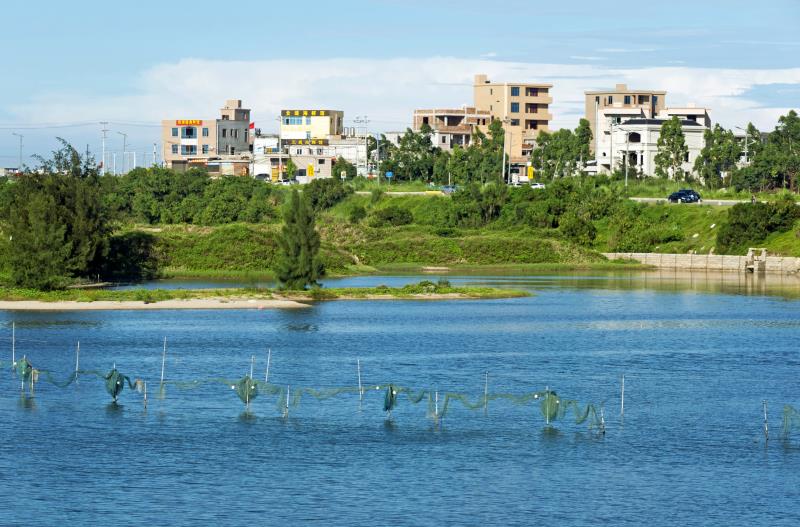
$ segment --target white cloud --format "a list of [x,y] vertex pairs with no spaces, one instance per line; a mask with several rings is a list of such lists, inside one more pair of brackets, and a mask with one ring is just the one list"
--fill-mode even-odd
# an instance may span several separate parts
[[[142,72],[134,84],[113,95],[87,95],[72,93],[33,93],[29,100],[9,107],[8,111],[24,122],[146,121],[156,123],[162,119],[183,118],[215,118],[225,99],[240,98],[249,107],[258,126],[267,130],[275,129],[278,110],[289,107],[342,109],[349,120],[358,115],[369,115],[372,130],[399,130],[409,125],[413,108],[438,107],[459,107],[472,101],[472,81],[474,73],[486,73],[494,81],[549,82],[553,84],[553,127],[574,127],[583,113],[583,90],[612,87],[617,83],[627,83],[630,87],[667,90],[667,103],[673,107],[693,103],[710,108],[714,121],[730,127],[752,121],[763,129],[772,129],[778,116],[789,110],[788,105],[768,108],[744,95],[754,86],[778,83],[800,85],[800,68],[743,70],[679,67],[659,67],[636,69],[612,68],[594,64],[561,65],[443,57],[426,58],[231,61],[189,59],[158,65]],[[158,138],[158,129],[129,130],[151,141]]]
[[568,58],[575,60],[592,61],[600,61],[607,60],[607,58],[605,57],[593,56],[573,55]]

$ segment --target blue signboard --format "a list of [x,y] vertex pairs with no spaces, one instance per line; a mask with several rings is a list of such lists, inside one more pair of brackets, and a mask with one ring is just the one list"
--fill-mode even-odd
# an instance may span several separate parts
[[388,171],[385,173],[385,177],[389,179],[391,179],[393,177],[393,173],[392,171]]

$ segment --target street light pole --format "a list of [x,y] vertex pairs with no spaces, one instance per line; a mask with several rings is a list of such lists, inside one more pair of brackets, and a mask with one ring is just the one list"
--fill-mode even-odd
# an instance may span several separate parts
[[123,143],[122,164],[122,171],[123,175],[125,172],[126,164],[126,160],[127,138],[128,134],[121,132],[116,132],[119,134],[123,136]]
[[101,121],[100,124],[103,125],[102,132],[102,158],[101,162],[102,168],[101,174],[107,173],[106,164],[106,154],[105,147],[106,135],[109,130],[106,127],[108,123],[107,121]]
[[[503,142],[502,155],[502,171],[501,178],[504,183],[508,183],[506,181],[506,135],[510,136],[508,126],[504,126]],[[504,125],[508,125],[510,123],[510,119],[506,116],[502,121]]]
[[12,131],[12,135],[17,136],[19,139],[19,150],[18,167],[17,169],[18,173],[22,173],[22,157],[23,139],[24,135],[13,132]]

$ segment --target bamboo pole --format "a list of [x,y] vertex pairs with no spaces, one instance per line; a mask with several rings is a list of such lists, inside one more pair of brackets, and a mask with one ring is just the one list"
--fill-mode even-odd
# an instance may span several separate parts
[[360,403],[363,399],[363,391],[361,374],[360,363],[360,359],[357,359],[357,373],[358,377],[359,397],[359,398]]
[[161,374],[160,379],[160,383],[162,386],[164,382],[165,368],[165,363],[167,347],[167,338],[165,335],[164,339],[162,357]]
[[271,348],[268,348],[268,353],[266,369],[265,376],[265,383],[268,383],[270,367],[271,357]]

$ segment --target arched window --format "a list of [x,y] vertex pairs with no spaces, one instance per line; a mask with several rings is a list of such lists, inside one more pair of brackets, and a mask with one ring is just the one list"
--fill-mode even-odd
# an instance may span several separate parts
[[640,143],[641,141],[641,135],[637,132],[633,132],[628,134],[628,141],[631,143]]

